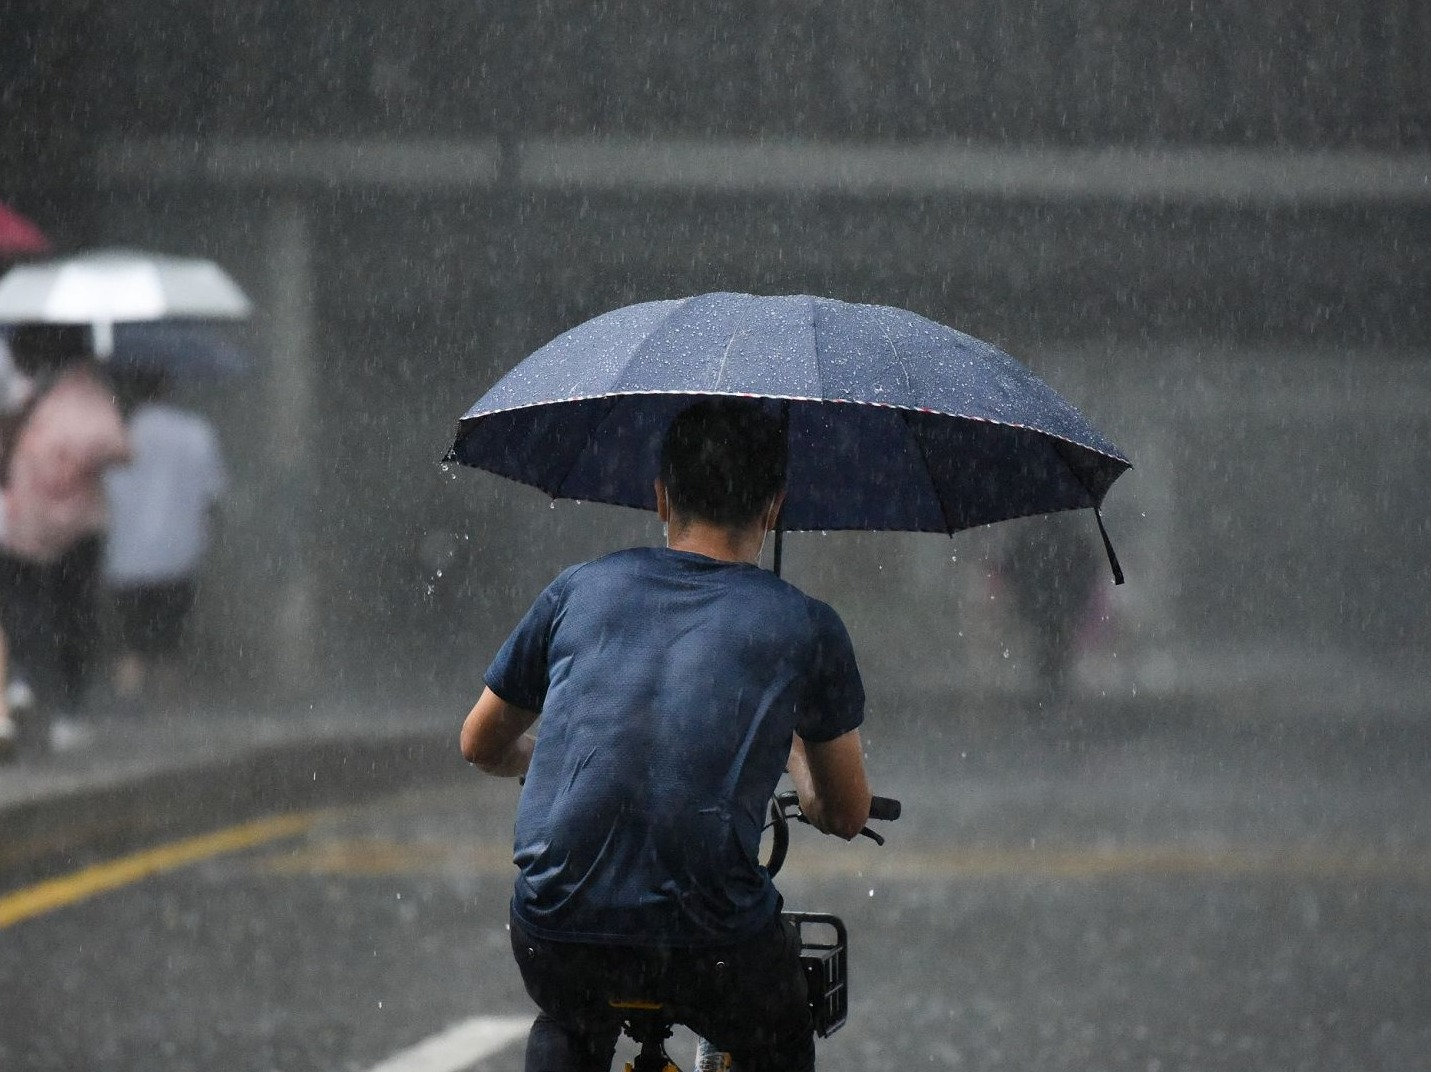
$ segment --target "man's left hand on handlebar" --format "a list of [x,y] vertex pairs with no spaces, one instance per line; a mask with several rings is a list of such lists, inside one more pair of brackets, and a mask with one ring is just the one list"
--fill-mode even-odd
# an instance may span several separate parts
[[871,796],[864,771],[862,742],[858,730],[852,730],[827,742],[807,742],[797,735],[794,740],[787,766],[806,819],[822,832],[850,840],[859,834],[868,821]]

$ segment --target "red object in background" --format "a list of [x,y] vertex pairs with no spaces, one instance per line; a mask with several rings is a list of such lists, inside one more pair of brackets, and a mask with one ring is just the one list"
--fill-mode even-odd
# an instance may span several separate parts
[[50,249],[50,242],[35,224],[0,202],[0,257],[9,257],[47,253]]

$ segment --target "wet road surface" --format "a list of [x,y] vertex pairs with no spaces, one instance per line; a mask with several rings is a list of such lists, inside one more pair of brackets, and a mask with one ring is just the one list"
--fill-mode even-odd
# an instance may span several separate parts
[[[820,1046],[821,1068],[835,1072],[897,1067],[957,1069],[1323,1070],[1431,1068],[1431,735],[1417,725],[1263,724],[1254,732],[1236,718],[1065,724],[942,716],[884,731],[875,713],[867,733],[875,786],[907,805],[885,848],[797,833],[782,884],[789,908],[837,912],[851,929],[852,1002],[849,1026]],[[11,1069],[409,1070],[520,1067],[522,1025],[533,1014],[507,952],[508,840],[516,783],[473,778],[240,825],[214,815],[213,835],[156,845],[37,883],[0,885],[0,1067]],[[678,1036],[672,1054],[689,1065],[686,1040]]]

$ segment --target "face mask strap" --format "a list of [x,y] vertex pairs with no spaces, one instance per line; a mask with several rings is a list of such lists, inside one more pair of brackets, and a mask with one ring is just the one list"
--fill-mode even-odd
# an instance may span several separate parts
[[773,518],[767,513],[770,524],[766,527],[765,534],[762,539],[762,553],[764,548],[765,538],[773,530],[775,534],[772,569],[776,576],[781,576],[783,552],[783,530],[781,523],[780,512],[775,512],[775,499],[772,499],[770,509],[774,514]]

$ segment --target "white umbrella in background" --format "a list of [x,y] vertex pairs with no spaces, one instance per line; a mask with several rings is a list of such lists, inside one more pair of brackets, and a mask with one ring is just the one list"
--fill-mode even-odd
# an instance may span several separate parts
[[38,322],[93,325],[96,355],[106,357],[113,351],[113,324],[173,319],[243,319],[251,310],[251,304],[237,284],[213,261],[122,250],[106,250],[15,267],[0,280],[0,323]]

